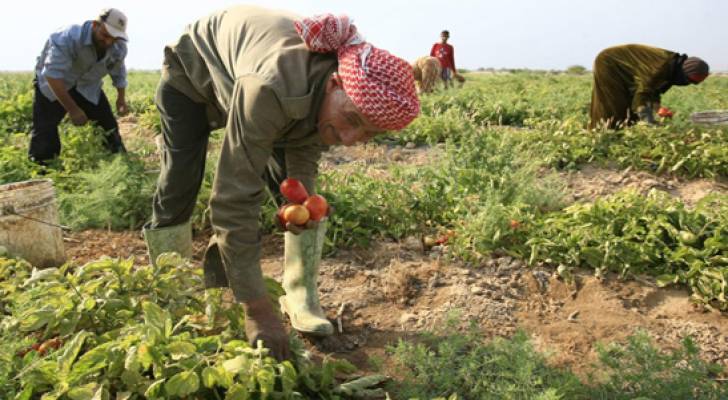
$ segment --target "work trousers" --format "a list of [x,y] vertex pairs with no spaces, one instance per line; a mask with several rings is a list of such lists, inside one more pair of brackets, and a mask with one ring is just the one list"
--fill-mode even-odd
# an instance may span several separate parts
[[[42,164],[49,160],[59,156],[61,151],[61,144],[58,130],[58,126],[67,112],[59,101],[51,101],[40,91],[36,82],[33,104],[33,126],[31,132],[29,151],[29,156],[31,160]],[[73,88],[69,92],[69,94],[91,121],[95,122],[105,130],[104,145],[111,153],[126,152],[119,132],[118,125],[105,93],[101,91],[98,104],[93,104]]]

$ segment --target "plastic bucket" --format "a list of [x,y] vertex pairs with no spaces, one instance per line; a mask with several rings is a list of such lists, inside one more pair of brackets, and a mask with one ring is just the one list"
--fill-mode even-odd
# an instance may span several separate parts
[[728,110],[713,110],[709,111],[695,112],[691,114],[691,118],[692,122],[699,124],[712,125],[728,125]]
[[52,181],[47,180],[33,180],[8,184],[0,186],[0,246],[4,246],[11,255],[23,258],[38,268],[58,267],[66,261],[62,232],[59,226],[59,220],[55,192]]

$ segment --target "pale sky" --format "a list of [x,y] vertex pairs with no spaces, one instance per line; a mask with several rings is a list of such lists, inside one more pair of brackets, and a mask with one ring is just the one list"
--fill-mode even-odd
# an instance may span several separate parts
[[[368,41],[410,61],[427,54],[443,29],[450,30],[457,68],[509,68],[562,69],[575,64],[591,67],[594,58],[601,49],[617,44],[642,43],[704,58],[714,71],[728,71],[728,0],[501,0],[497,1],[453,0],[360,0],[267,0],[246,2],[308,15],[327,12],[348,14]],[[0,70],[32,70],[48,35],[58,28],[94,18],[103,7],[117,7],[128,15],[129,53],[126,67],[133,69],[160,69],[163,45],[174,42],[187,24],[215,10],[240,2],[221,0],[193,0],[162,1],[148,0],[81,1],[19,0],[6,3],[0,18]]]

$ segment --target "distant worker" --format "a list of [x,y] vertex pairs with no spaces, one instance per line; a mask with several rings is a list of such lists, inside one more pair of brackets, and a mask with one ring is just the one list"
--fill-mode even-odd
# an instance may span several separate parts
[[709,65],[701,59],[662,49],[636,44],[629,44],[607,48],[599,53],[594,63],[593,71],[594,81],[590,114],[590,129],[602,126],[612,129],[630,125],[638,121],[644,121],[650,124],[655,123],[654,113],[660,109],[661,95],[674,85],[682,86],[701,83],[709,74]]
[[127,17],[119,10],[112,8],[103,10],[95,20],[85,22],[81,25],[72,25],[50,35],[37,61],[34,81],[33,122],[29,150],[30,159],[41,164],[58,156],[62,150],[57,126],[67,113],[75,126],[85,125],[89,120],[96,122],[106,131],[104,142],[106,148],[113,153],[125,151],[115,117],[103,89],[103,79],[107,74],[111,76],[113,85],[117,90],[116,108],[119,115],[125,115],[128,111],[125,95],[127,84],[127,74],[124,60],[127,54]]
[[449,39],[449,31],[443,30],[441,33],[441,41],[433,45],[429,56],[435,57],[439,60],[441,67],[441,77],[444,83],[445,89],[453,85],[452,80],[457,71],[455,67],[454,54],[454,50],[453,46],[447,43]]
[[420,93],[430,93],[434,91],[436,84],[441,77],[441,72],[442,72],[439,60],[437,58],[429,56],[425,56],[417,59],[412,65],[413,69],[414,78]]

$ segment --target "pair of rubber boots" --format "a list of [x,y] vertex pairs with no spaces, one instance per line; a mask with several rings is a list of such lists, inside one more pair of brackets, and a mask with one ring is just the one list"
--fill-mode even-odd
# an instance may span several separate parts
[[[317,281],[327,224],[326,220],[321,220],[316,229],[309,229],[296,236],[289,232],[285,232],[284,272],[283,287],[286,293],[279,298],[281,310],[289,316],[293,328],[302,333],[321,336],[331,335],[333,331],[333,326],[325,316],[319,301]],[[157,257],[161,254],[167,252],[178,252],[182,257],[190,258],[192,254],[192,234],[190,223],[180,225],[151,229],[146,226],[143,230],[151,262],[155,264]]]

